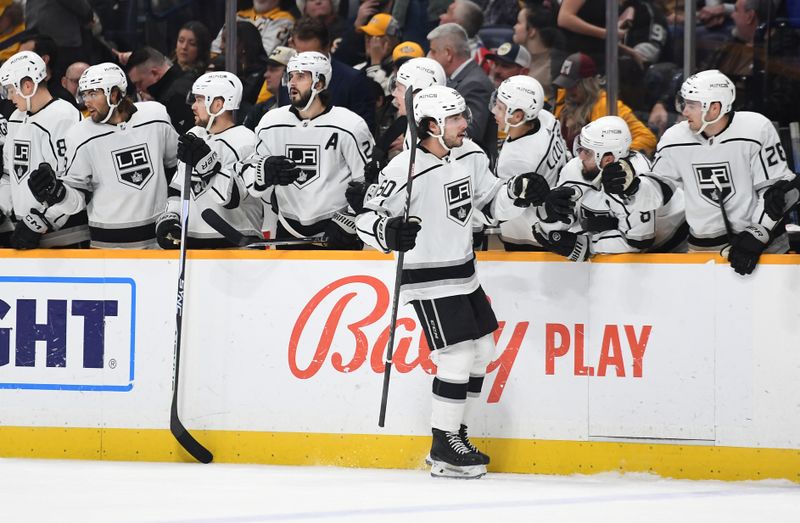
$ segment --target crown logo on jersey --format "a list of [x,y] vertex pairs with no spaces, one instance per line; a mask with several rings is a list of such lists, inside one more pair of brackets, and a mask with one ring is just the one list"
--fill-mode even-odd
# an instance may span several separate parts
[[470,178],[465,178],[445,185],[445,190],[448,218],[461,226],[465,226],[469,223],[473,208],[472,203],[472,194]]
[[286,145],[286,157],[293,161],[300,170],[300,174],[294,184],[297,188],[302,189],[309,185],[319,178],[319,171],[320,145]]
[[22,140],[14,140],[13,147],[13,171],[17,182],[19,183],[28,173],[30,169],[30,142]]
[[717,192],[721,191],[723,203],[727,201],[735,194],[735,189],[731,175],[731,169],[728,162],[717,162],[719,163],[701,164],[694,164],[693,167],[698,183],[699,192],[703,198],[713,205],[719,206],[719,198]]
[[152,177],[154,170],[151,165],[149,153],[146,143],[114,151],[112,151],[112,157],[118,181],[124,185],[139,189],[145,186]]

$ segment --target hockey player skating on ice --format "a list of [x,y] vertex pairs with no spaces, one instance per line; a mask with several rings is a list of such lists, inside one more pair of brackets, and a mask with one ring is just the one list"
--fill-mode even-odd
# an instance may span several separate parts
[[[653,211],[632,211],[619,196],[602,191],[599,173],[601,169],[614,162],[626,161],[637,172],[645,173],[650,171],[650,163],[641,153],[630,151],[631,134],[624,120],[616,116],[606,116],[589,123],[583,127],[575,143],[577,156],[568,162],[559,174],[559,187],[550,193],[538,211],[545,219],[537,222],[534,234],[541,244],[549,250],[575,261],[582,261],[595,254],[638,252],[685,252],[688,227],[685,221],[682,189],[677,188],[667,204]],[[566,206],[575,208],[564,216],[558,211]]]
[[48,205],[46,216],[51,223],[87,209],[92,247],[137,249],[157,247],[154,223],[166,206],[168,180],[172,177],[176,164],[177,135],[162,104],[155,102],[134,103],[125,96],[127,81],[122,70],[116,64],[104,63],[88,68],[79,79],[79,93],[85,101],[89,116],[71,129],[67,139],[67,169],[63,180],[41,170],[31,174],[29,185],[35,197]]
[[467,109],[463,98],[455,90],[442,86],[434,86],[423,90],[414,97],[414,115],[419,127],[419,134],[408,220],[403,219],[411,150],[403,151],[382,170],[376,195],[364,205],[367,211],[357,217],[358,233],[365,242],[382,251],[404,251],[405,255],[400,288],[402,301],[414,305],[438,370],[433,382],[431,472],[435,476],[475,478],[485,474],[489,458],[474,447],[467,438],[468,411],[478,403],[487,365],[494,351],[493,333],[497,327],[495,315],[478,281],[472,248],[471,217],[479,209],[499,219],[510,219],[520,214],[528,205],[540,203],[549,190],[546,180],[532,173],[521,174],[505,182],[498,179],[490,172],[488,158],[476,144],[465,138],[468,125]]
[[769,216],[764,209],[764,192],[778,180],[791,180],[796,176],[789,170],[778,134],[769,120],[757,113],[732,110],[736,90],[731,80],[717,70],[706,70],[689,77],[682,85],[676,101],[677,109],[686,119],[667,130],[659,142],[653,165],[653,175],[638,176],[625,162],[616,162],[602,170],[603,184],[606,192],[619,195],[638,210],[653,210],[669,201],[676,187],[683,187],[689,231],[689,251],[725,251],[732,267],[739,274],[749,274],[755,269],[761,253],[785,253],[788,249],[788,240],[783,223]]
[[300,53],[290,59],[287,65],[288,88],[291,105],[274,109],[265,114],[256,128],[257,145],[255,153],[242,168],[241,173],[252,196],[271,198],[279,218],[276,239],[326,236],[329,248],[361,249],[364,245],[355,233],[354,217],[348,212],[345,192],[350,181],[363,178],[364,166],[369,161],[374,142],[366,124],[361,117],[345,108],[328,105],[327,87],[331,76],[331,62],[322,54],[314,51]]
[[62,176],[66,166],[66,138],[68,130],[82,119],[80,112],[68,102],[53,97],[47,87],[45,61],[38,55],[30,51],[23,51],[14,55],[0,66],[0,83],[16,107],[8,122],[8,132],[3,151],[3,175],[0,181],[0,207],[5,216],[13,211],[17,219],[10,246],[17,249],[31,249],[39,247],[73,247],[88,246],[89,235],[86,213],[82,212],[59,222],[49,222],[44,215],[45,206],[33,196],[28,185],[29,175],[40,170],[50,173],[54,176]]
[[[496,169],[497,176],[502,180],[506,180],[521,172],[532,171],[542,175],[552,188],[556,185],[559,172],[567,161],[566,146],[561,135],[560,124],[551,113],[543,109],[544,93],[541,84],[534,78],[524,75],[518,75],[505,79],[496,91],[491,104],[493,114],[499,129],[503,130],[507,137],[498,157]],[[535,250],[537,245],[532,234],[532,227],[535,221],[535,208],[528,208],[520,217],[500,224],[501,238],[507,250]]]
[[[165,249],[179,248],[181,233],[181,204],[180,197],[185,169],[192,169],[191,180],[190,216],[200,216],[204,209],[210,208],[244,235],[259,236],[263,217],[263,201],[249,195],[240,177],[235,175],[232,166],[253,154],[255,146],[255,134],[244,126],[235,124],[232,111],[239,109],[242,93],[242,83],[236,75],[224,71],[204,74],[193,83],[190,99],[196,126],[179,138],[177,153],[179,165],[170,185],[166,211],[158,218],[156,229],[158,244]],[[187,241],[187,248],[221,248],[234,246],[202,220],[190,220]]]

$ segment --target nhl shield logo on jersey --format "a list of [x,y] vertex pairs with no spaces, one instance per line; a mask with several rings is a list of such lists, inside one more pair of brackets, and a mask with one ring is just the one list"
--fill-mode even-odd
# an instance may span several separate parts
[[447,206],[448,218],[462,226],[468,225],[472,212],[472,194],[470,177],[453,182],[444,186]]
[[139,189],[145,186],[152,176],[154,170],[151,166],[148,149],[146,143],[123,149],[112,151],[112,155],[118,179],[123,184]]
[[30,141],[16,140],[14,141],[13,156],[13,171],[17,182],[20,182],[28,173],[30,169]]
[[286,156],[293,161],[300,169],[301,173],[294,183],[295,186],[301,189],[307,186],[319,177],[319,171],[320,145],[294,145],[286,144]]
[[718,205],[717,189],[719,188],[722,194],[723,201],[727,201],[735,192],[735,188],[731,176],[731,170],[728,161],[708,164],[694,164],[693,166],[698,183],[699,192],[705,199],[714,205]]

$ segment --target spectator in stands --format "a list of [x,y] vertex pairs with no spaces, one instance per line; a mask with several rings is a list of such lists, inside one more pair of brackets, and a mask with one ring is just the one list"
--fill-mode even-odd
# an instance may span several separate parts
[[499,46],[496,52],[486,55],[486,61],[492,65],[489,76],[497,88],[505,79],[518,75],[528,75],[531,61],[531,57],[526,48],[514,43],[506,42]]
[[440,25],[448,23],[455,23],[461,26],[467,34],[471,56],[484,70],[488,75],[489,71],[489,64],[486,64],[484,60],[489,51],[483,44],[478,34],[484,22],[484,16],[482,8],[477,4],[470,0],[455,0],[448,7],[447,11],[439,16]]
[[23,7],[18,3],[16,3],[11,0],[0,0],[0,62],[3,62],[15,54],[20,50],[20,41],[18,35],[27,29],[24,22]]
[[284,46],[277,46],[269,57],[266,63],[266,69],[263,75],[264,79],[262,87],[262,91],[259,95],[258,102],[247,114],[244,120],[243,124],[253,131],[263,115],[273,108],[279,106],[281,82],[288,62],[296,53],[294,49]]
[[405,41],[397,45],[392,52],[392,60],[395,73],[402,65],[402,64],[411,59],[425,56],[425,53],[421,46],[415,42],[411,41]]
[[296,0],[296,4],[301,17],[307,17],[319,19],[328,27],[330,38],[332,42],[332,47],[335,48],[345,31],[347,23],[339,14],[340,10],[340,0]]
[[94,23],[92,7],[88,0],[72,0],[68,2],[61,0],[27,0],[25,4],[25,22],[28,29],[34,30],[39,34],[51,37],[58,46],[59,61],[50,64],[57,78],[61,77],[69,64],[79,61],[91,62],[88,47],[88,42],[84,40],[84,30]]
[[368,23],[360,27],[359,31],[364,33],[364,41],[367,57],[367,61],[358,64],[353,68],[365,71],[367,77],[379,85],[385,96],[390,95],[389,79],[393,71],[392,53],[400,38],[400,27],[396,20],[386,13],[380,13],[373,16]]
[[[294,24],[295,20],[291,13],[280,8],[280,0],[253,0],[251,8],[243,10],[237,12],[237,22],[249,22],[255,26],[260,35],[265,54],[269,55],[276,46],[285,45]],[[211,45],[211,53],[216,54],[222,53],[222,39],[224,32],[224,26]]]
[[[553,113],[561,123],[562,134],[569,149],[585,124],[607,115],[606,91],[602,89],[602,80],[598,75],[595,63],[587,54],[575,53],[567,58],[562,66],[560,75],[553,82],[559,88]],[[631,149],[650,155],[655,151],[656,137],[633,113],[630,108],[621,101],[617,101],[617,115],[625,120],[631,132],[632,138]]]
[[[365,75],[341,62],[335,58],[331,58],[332,76],[328,91],[331,105],[347,108],[362,117],[372,130],[375,124],[375,98]],[[326,26],[318,20],[307,18],[301,18],[295,25],[290,41],[291,45],[298,53],[308,51],[316,51],[330,57],[330,43],[329,36]],[[288,95],[285,87],[281,87],[281,104],[288,103]]]
[[511,27],[516,22],[518,12],[522,3],[517,0],[476,0],[476,3],[480,5],[484,15],[484,27],[497,26]]
[[182,70],[191,72],[199,76],[206,72],[210,61],[210,35],[208,30],[205,25],[197,21],[190,21],[183,25],[179,31],[172,59]]
[[[352,24],[346,25],[340,39],[336,43],[332,38],[332,52],[338,60],[348,65],[353,66],[365,60],[366,56],[363,34],[359,29],[367,24],[376,14],[387,12],[387,2],[384,0],[361,0],[361,1]],[[401,28],[403,27],[402,22],[398,22]]]
[[404,38],[423,44],[428,33],[439,24],[439,16],[446,11],[452,0],[393,0],[388,2],[381,0],[381,3],[391,5],[390,11],[394,18],[398,20],[404,32]]
[[529,75],[538,80],[544,89],[545,99],[551,103],[554,99],[555,90],[551,82],[558,74],[559,69],[566,55],[563,50],[563,35],[552,23],[553,15],[551,10],[545,7],[529,4],[519,11],[516,23],[513,28],[513,42],[525,47],[531,56],[531,61]]
[[190,72],[183,72],[178,64],[174,64],[161,53],[150,47],[143,47],[133,52],[127,61],[127,75],[135,86],[140,99],[144,101],[153,100],[160,102],[165,106],[170,117],[173,126],[179,134],[183,134],[194,126],[194,117],[190,106],[186,103],[187,97],[197,76]]
[[453,88],[461,94],[472,114],[472,119],[467,130],[468,136],[488,152],[492,152],[496,143],[496,131],[493,118],[490,120],[490,111],[487,103],[495,86],[483,70],[471,57],[466,31],[459,24],[449,23],[438,26],[428,34],[429,48],[428,56],[438,62],[443,68],[448,79],[447,86]]
[[61,79],[61,85],[73,98],[77,102],[79,111],[85,111],[85,106],[81,100],[78,100],[78,94],[79,80],[84,71],[90,67],[90,65],[84,62],[77,62],[70,65]]
[[[253,25],[247,22],[237,22],[237,31],[236,74],[243,84],[243,91],[239,109],[243,115],[256,103],[263,84],[263,77],[267,66],[268,54],[264,52],[259,32]],[[225,67],[224,52],[226,45],[226,39],[224,34],[221,43],[223,53],[215,58],[210,68],[223,71]]]
[[[558,27],[565,33],[565,50],[569,53],[581,52],[588,55],[604,70],[605,66],[605,39],[608,33],[605,27],[606,7],[605,2],[596,0],[563,0],[557,18]],[[619,31],[619,39],[624,38],[625,31]]]
[[645,111],[650,108],[646,103],[647,94],[644,90],[644,84],[641,79],[647,68],[651,65],[662,61],[662,52],[667,45],[668,35],[665,15],[655,3],[647,0],[624,0],[620,8],[619,25],[626,31],[619,47],[619,71],[620,87],[619,96],[636,111]]

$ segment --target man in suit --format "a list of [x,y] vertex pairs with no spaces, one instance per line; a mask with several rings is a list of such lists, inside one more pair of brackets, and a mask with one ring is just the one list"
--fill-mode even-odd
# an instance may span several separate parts
[[472,114],[472,120],[467,130],[468,136],[485,150],[492,157],[491,147],[496,148],[496,134],[487,101],[494,90],[493,83],[477,63],[472,59],[466,31],[459,25],[454,23],[446,23],[437,27],[427,35],[430,45],[428,56],[441,64],[447,76],[447,86],[453,88],[461,94]]

